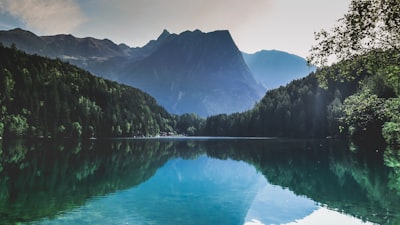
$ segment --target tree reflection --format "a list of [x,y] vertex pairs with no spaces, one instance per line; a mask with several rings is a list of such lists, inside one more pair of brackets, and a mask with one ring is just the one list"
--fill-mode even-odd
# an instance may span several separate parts
[[388,178],[389,176],[389,182],[388,184],[389,188],[395,191],[400,195],[400,152],[399,150],[394,148],[394,147],[389,146],[386,150],[384,156],[384,160],[386,165],[392,169],[389,173]]
[[353,152],[349,151],[346,143],[323,140],[217,140],[136,140],[121,139],[117,140],[101,140],[82,142],[39,140],[0,141],[0,217],[5,223],[28,222],[46,217],[50,218],[84,204],[88,199],[136,186],[151,178],[168,160],[175,158],[193,159],[205,154],[213,158],[244,161],[254,166],[269,182],[289,189],[298,195],[304,195],[330,208],[362,219],[381,224],[389,224],[400,223],[400,217],[394,213],[400,211],[400,153],[390,148],[383,153],[374,151],[365,151]]
[[[270,183],[288,188],[298,195],[304,195],[332,209],[366,220],[380,224],[400,224],[400,218],[397,214],[400,208],[400,198],[398,190],[399,170],[389,168],[383,164],[382,152],[370,151],[349,152],[347,143],[323,141],[303,141],[292,141],[265,143],[253,148],[235,148],[231,152],[231,156],[238,160],[243,160],[252,164],[265,176]],[[387,153],[384,158],[387,162]],[[223,158],[227,157],[225,152]],[[390,160],[397,162],[394,158]],[[236,149],[244,149],[239,151]]]
[[14,141],[3,144],[3,149],[0,161],[2,170],[0,180],[0,216],[5,223],[25,222],[42,218],[55,216],[59,212],[66,211],[83,204],[89,198],[110,193],[137,185],[149,179],[156,171],[160,167],[174,155],[175,151],[172,147],[171,143],[163,142],[137,141],[133,142],[127,141],[109,141],[83,142],[29,141]]

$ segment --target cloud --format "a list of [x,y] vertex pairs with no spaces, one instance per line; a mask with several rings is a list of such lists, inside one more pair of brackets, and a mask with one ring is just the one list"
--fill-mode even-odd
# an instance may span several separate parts
[[71,32],[84,22],[86,20],[77,3],[72,0],[3,0],[0,3],[0,11],[5,12],[18,19],[25,24],[26,28],[38,32],[47,34],[64,33]]

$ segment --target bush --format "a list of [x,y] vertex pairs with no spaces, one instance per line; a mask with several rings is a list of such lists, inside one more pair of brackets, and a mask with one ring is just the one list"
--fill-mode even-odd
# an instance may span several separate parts
[[400,121],[398,122],[386,122],[383,126],[382,130],[382,134],[386,142],[390,145],[395,145],[399,146],[400,144]]
[[29,126],[27,122],[27,120],[24,116],[17,114],[19,115],[9,115],[7,119],[6,130],[10,136],[21,136],[25,135],[27,130],[28,130]]
[[388,120],[382,127],[382,134],[385,140],[389,145],[393,145],[400,146],[400,114],[399,116],[400,108],[400,98],[391,98],[393,99],[388,99],[385,103],[386,117],[387,115]]

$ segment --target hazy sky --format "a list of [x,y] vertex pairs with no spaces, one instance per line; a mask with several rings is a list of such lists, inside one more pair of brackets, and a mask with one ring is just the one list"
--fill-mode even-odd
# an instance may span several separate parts
[[192,30],[199,29],[205,32],[217,30],[229,30],[240,50],[250,53],[264,49],[275,49],[285,51],[306,57],[314,39],[313,33],[323,28],[328,29],[334,25],[337,19],[341,18],[347,10],[350,0],[111,0],[0,0],[0,30],[6,30],[18,27],[30,30],[39,35],[49,35],[63,33],[70,33],[78,37],[85,37],[90,36],[102,39],[107,38],[117,43],[124,43],[133,47],[142,46],[150,40],[156,39],[165,28],[172,33],[180,33],[186,30]]

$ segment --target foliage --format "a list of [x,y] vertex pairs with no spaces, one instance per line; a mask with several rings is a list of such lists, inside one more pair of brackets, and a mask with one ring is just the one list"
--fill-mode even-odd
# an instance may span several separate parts
[[27,131],[29,126],[25,117],[21,115],[16,115],[12,114],[12,115],[7,116],[6,121],[5,119],[6,123],[5,129],[7,133],[7,136],[21,136],[25,135]]
[[394,145],[398,145],[400,142],[400,122],[398,121],[396,122],[387,122],[383,125],[382,134],[388,144]]
[[397,191],[397,192],[400,196],[400,151],[399,151],[391,146],[389,146],[386,150],[384,154],[384,159],[385,165],[393,169],[389,174],[389,178],[388,187],[393,190]]
[[388,119],[387,120],[384,124],[382,130],[382,134],[385,139],[387,143],[398,148],[400,147],[400,113],[399,115],[400,109],[400,98],[392,98],[394,99],[390,99],[385,102],[386,115]]
[[400,47],[400,0],[352,0],[347,13],[342,18],[338,20],[338,24],[329,32],[325,30],[316,33],[315,38],[318,44],[313,46],[308,61],[313,64],[319,66],[324,66],[328,63],[329,57],[334,57],[339,61],[352,59],[356,55],[364,55],[374,50],[384,51],[393,50],[399,53]]
[[17,136],[44,137],[77,137],[122,136],[142,136],[157,135],[161,131],[174,129],[175,119],[156,103],[155,99],[137,89],[96,77],[76,67],[58,60],[53,60],[35,55],[28,55],[14,48],[6,48],[0,45],[0,87],[0,114],[1,134],[6,137]]
[[356,126],[356,129],[361,130],[366,130],[370,127],[375,126],[377,121],[381,122],[385,120],[384,104],[384,100],[375,95],[368,92],[361,92],[363,93],[356,94],[349,97],[344,101],[343,106],[344,117],[343,118],[344,122],[348,125]]
[[386,142],[391,144],[395,144],[395,140],[400,140],[395,137],[400,134],[396,127],[398,126],[399,122],[398,115],[400,111],[399,100],[393,87],[385,79],[388,77],[378,72],[377,74],[368,76],[361,81],[359,90],[354,94],[345,99],[342,106],[340,108],[342,114],[341,120],[349,129],[352,136],[356,138],[368,139],[371,136],[377,138],[381,137],[385,138]]
[[[384,137],[387,143],[394,145],[399,143],[399,118],[391,114],[398,115],[400,111],[394,99],[399,99],[400,93],[400,0],[352,0],[347,13],[339,20],[337,25],[329,32],[322,30],[315,35],[318,45],[312,46],[308,62],[322,67],[317,76],[321,87],[327,88],[332,80],[341,82],[356,81],[360,83],[357,93],[345,100],[342,109],[343,116],[342,120],[349,129],[354,137],[366,136],[371,135]],[[330,58],[338,59],[339,63],[326,67]]]
[[198,114],[190,113],[191,114],[186,113],[188,114],[183,114],[179,116],[176,116],[176,123],[177,123],[175,127],[176,131],[181,134],[185,134],[191,136],[199,135],[199,132],[203,129],[205,120],[197,115]]
[[[385,69],[381,71],[381,72],[385,79],[385,83],[388,87],[392,88],[396,96],[400,96],[400,65],[398,64],[393,64],[386,65]],[[397,60],[397,62],[400,62],[400,54],[398,54],[395,60]]]

